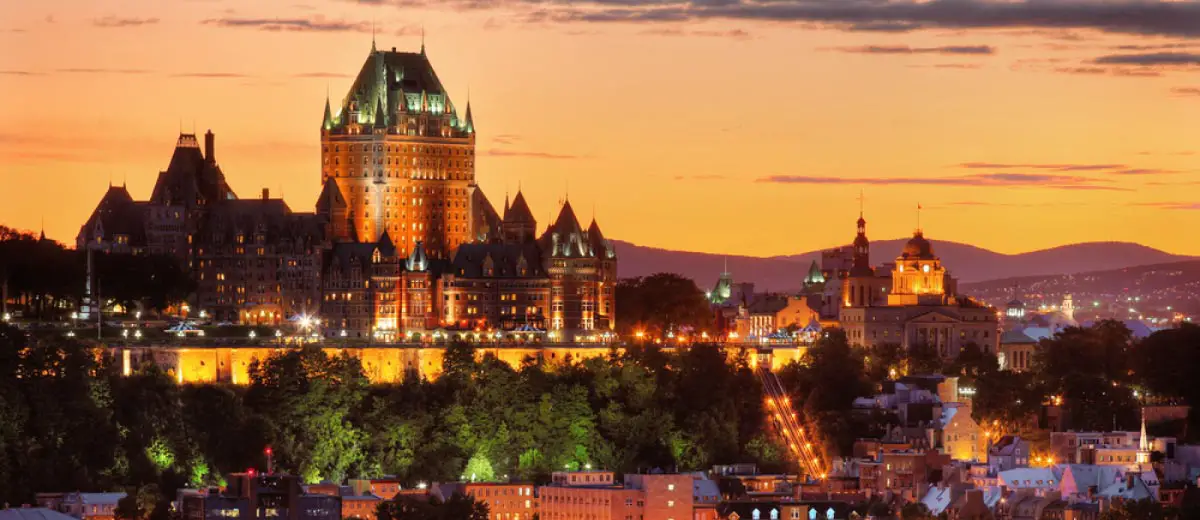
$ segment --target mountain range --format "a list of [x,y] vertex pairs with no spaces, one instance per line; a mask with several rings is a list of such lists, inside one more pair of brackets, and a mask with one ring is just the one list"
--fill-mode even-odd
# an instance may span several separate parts
[[[1095,242],[1066,245],[1048,249],[1016,254],[1005,254],[970,245],[929,237],[936,253],[953,276],[966,283],[1018,277],[1069,274],[1189,260],[1196,257],[1177,255],[1134,243],[1120,242]],[[793,255],[769,257],[738,256],[670,250],[650,247],[614,240],[619,257],[618,274],[622,278],[648,275],[659,272],[673,272],[692,279],[703,289],[711,288],[726,265],[736,282],[754,282],[758,291],[789,291],[799,289],[812,261],[820,262],[821,249]],[[872,240],[871,247],[873,265],[890,262],[897,257],[908,239]]]

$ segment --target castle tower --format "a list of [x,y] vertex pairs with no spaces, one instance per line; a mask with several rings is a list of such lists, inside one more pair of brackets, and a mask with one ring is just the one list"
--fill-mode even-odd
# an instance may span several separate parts
[[470,114],[462,119],[425,54],[393,50],[371,50],[343,101],[326,109],[320,128],[322,147],[322,183],[332,180],[337,189],[325,188],[331,198],[340,198],[344,207],[336,209],[343,215],[327,215],[334,242],[377,240],[387,231],[400,256],[408,256],[420,241],[430,259],[450,258],[459,245],[473,240],[475,221],[472,203],[475,190],[475,126]]

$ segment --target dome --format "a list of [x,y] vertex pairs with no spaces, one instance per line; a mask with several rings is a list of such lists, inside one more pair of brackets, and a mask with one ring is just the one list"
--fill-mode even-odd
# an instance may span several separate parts
[[924,238],[921,230],[914,233],[913,238],[908,241],[905,246],[902,253],[902,257],[910,259],[936,259],[930,242]]

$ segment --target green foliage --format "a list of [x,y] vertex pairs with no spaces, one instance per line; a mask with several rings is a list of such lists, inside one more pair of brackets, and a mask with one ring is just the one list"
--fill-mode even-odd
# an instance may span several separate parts
[[[33,345],[16,329],[0,326],[0,497],[11,503],[31,502],[34,492],[70,489],[97,491],[154,487],[165,500],[181,487],[220,483],[224,474],[268,467],[264,449],[271,446],[275,471],[296,474],[308,481],[394,474],[410,487],[419,482],[450,481],[474,473],[476,480],[545,479],[555,470],[594,467],[626,472],[656,468],[703,469],[720,462],[757,462],[767,468],[781,468],[783,455],[763,430],[763,402],[759,381],[742,356],[706,344],[670,353],[653,347],[577,362],[559,362],[549,368],[530,363],[517,368],[461,345],[447,354],[447,375],[434,381],[410,380],[398,385],[369,385],[358,360],[312,348],[284,352],[252,364],[247,387],[211,384],[181,385],[152,365],[128,378],[97,353],[61,338]],[[150,508],[127,504],[130,517],[142,518]]]
[[406,496],[398,496],[394,500],[381,503],[376,510],[378,520],[488,520],[489,510],[485,501],[476,502],[473,498],[456,493],[443,503],[435,498],[427,500]]
[[709,304],[704,294],[692,280],[673,273],[659,273],[644,277],[621,279],[616,286],[617,313],[616,320],[620,334],[631,335],[636,330],[644,330],[649,334],[661,336],[672,330],[708,330],[712,324],[712,316]]
[[827,448],[834,453],[849,454],[851,450],[855,433],[869,427],[866,423],[855,422],[859,419],[845,414],[857,396],[871,395],[876,386],[867,378],[866,365],[863,352],[850,346],[844,332],[838,328],[826,332],[807,352],[801,362],[788,364],[779,373],[780,379],[790,396],[794,405],[802,403],[804,417],[817,424],[808,430],[822,432],[827,440]]
[[487,457],[482,451],[477,451],[468,461],[463,473],[466,480],[474,482],[489,482],[497,480],[494,469]]

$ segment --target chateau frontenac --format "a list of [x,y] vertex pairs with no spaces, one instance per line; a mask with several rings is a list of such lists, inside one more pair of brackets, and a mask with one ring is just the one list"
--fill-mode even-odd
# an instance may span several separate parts
[[423,46],[418,53],[378,50],[373,46],[348,92],[337,104],[327,99],[319,130],[322,189],[312,212],[297,212],[264,189],[260,197],[240,198],[230,188],[216,158],[216,135],[208,131],[202,145],[194,134],[180,134],[167,169],[160,173],[149,200],[135,201],[126,188],[111,186],[77,236],[77,247],[93,254],[156,254],[173,256],[196,278],[197,290],[187,301],[193,316],[202,311],[213,320],[253,325],[280,324],[299,316],[316,318],[322,336],[398,342],[431,331],[543,331],[553,341],[576,341],[600,336],[614,328],[617,254],[597,222],[582,226],[568,200],[562,201],[557,218],[540,229],[523,194],[519,192],[498,211],[476,183],[476,128],[469,102],[461,113],[436,75]]

